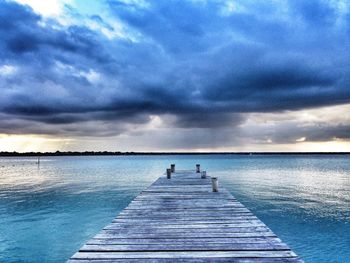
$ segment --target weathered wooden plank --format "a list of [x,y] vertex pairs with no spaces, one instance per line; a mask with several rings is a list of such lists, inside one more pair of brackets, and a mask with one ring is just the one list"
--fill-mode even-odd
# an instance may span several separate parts
[[214,251],[218,250],[223,251],[255,251],[278,250],[289,250],[288,245],[281,243],[276,244],[260,243],[223,243],[219,244],[213,243],[205,244],[207,243],[185,244],[180,244],[166,243],[164,244],[149,244],[117,245],[109,245],[105,244],[97,245],[85,245],[79,250],[82,252],[91,252],[95,251],[104,252],[112,251],[116,252],[137,251],[202,251]]
[[137,216],[163,216],[161,215],[168,216],[203,216],[203,217],[216,215],[214,216],[226,216],[235,215],[236,213],[243,214],[251,214],[251,213],[248,209],[242,208],[238,208],[236,209],[226,210],[222,210],[212,211],[208,210],[186,211],[187,210],[179,211],[174,210],[164,211],[157,211],[153,210],[139,211],[140,210],[135,211],[125,210],[123,211],[118,215],[123,216],[130,216],[128,215]]
[[281,250],[274,250],[270,251],[180,251],[172,252],[168,251],[136,252],[78,252],[73,255],[72,259],[112,259],[137,258],[141,259],[150,258],[215,258],[219,257],[242,258],[242,257],[249,258],[257,258],[292,257],[296,257],[295,253],[289,250],[285,251]]
[[210,213],[206,211],[190,211],[186,210],[182,211],[173,211],[169,209],[168,213],[164,212],[161,212],[153,211],[149,213],[144,213],[136,211],[131,212],[131,213],[128,211],[124,211],[119,214],[118,217],[129,216],[137,217],[138,216],[144,216],[144,214],[147,214],[147,216],[152,217],[175,217],[179,216],[183,218],[186,216],[190,216],[192,215],[195,217],[201,216],[205,219],[206,217],[203,216],[218,218],[227,216],[229,217],[250,216],[248,215],[254,216],[254,215],[251,211],[247,210],[235,211],[218,211]]
[[165,225],[161,222],[165,220],[153,219],[143,219],[141,222],[139,219],[127,218],[116,218],[111,222],[114,223],[127,223],[133,225],[131,226],[144,225],[150,226],[155,225],[155,224],[159,226],[174,225],[198,224],[228,224],[233,223],[248,222],[253,220],[257,220],[256,217],[252,216],[248,217],[244,216],[246,217],[238,217],[234,219],[229,219],[225,220],[225,219],[208,218],[204,218],[204,219],[200,217],[199,218],[185,219],[174,219],[170,218],[166,221],[169,223]]
[[206,206],[208,207],[202,206],[195,207],[183,206],[184,207],[170,205],[170,206],[163,207],[159,205],[158,206],[152,205],[154,206],[147,205],[145,204],[144,206],[134,205],[127,207],[124,211],[175,211],[179,211],[177,210],[184,211],[231,211],[236,208],[241,208],[241,209],[245,208],[241,205],[231,206],[220,206],[222,207]]
[[145,189],[147,190],[151,189],[155,190],[160,189],[197,189],[211,189],[211,186],[206,182],[202,184],[196,184],[188,185],[187,183],[183,185],[179,186],[177,183],[173,184],[165,183],[161,185],[157,184],[157,182],[156,182],[150,187]]
[[[151,229],[158,228],[163,228],[168,230],[168,231],[174,228],[179,229],[193,229],[204,228],[206,229],[210,227],[211,228],[221,228],[225,229],[229,228],[246,227],[256,227],[265,226],[265,224],[260,221],[251,221],[253,222],[241,221],[243,222],[231,223],[211,224],[205,223],[207,224],[198,224],[194,223],[182,224],[161,224],[155,223],[151,224],[147,223],[147,228]],[[144,228],[144,223],[140,222],[139,224],[121,223],[112,223],[106,226],[104,229],[119,228],[128,228],[132,227],[135,228],[139,227]]]
[[[199,195],[187,194],[189,195],[185,195],[177,196],[176,198],[179,200],[190,200],[199,201],[203,200],[210,201],[217,201],[219,200],[224,202],[225,200],[229,201],[233,200],[228,197],[224,198],[225,197],[206,195]],[[161,194],[155,195],[157,194],[153,195],[141,195],[135,198],[135,200],[139,200],[146,201],[144,200],[157,201],[155,200],[165,201],[173,199],[175,196],[170,194]]]
[[266,243],[277,244],[283,242],[279,238],[275,237],[257,237],[253,238],[247,237],[239,238],[235,237],[223,238],[219,237],[215,238],[200,238],[202,239],[194,238],[190,238],[187,237],[183,238],[153,238],[155,239],[149,238],[148,239],[142,238],[133,239],[131,238],[105,238],[101,239],[97,238],[93,238],[88,241],[87,244],[147,244],[209,244],[213,243],[216,244],[227,243],[231,244],[250,243]]
[[218,235],[226,235],[240,233],[252,233],[261,232],[272,233],[266,226],[260,227],[249,227],[215,228],[190,228],[192,229],[186,228],[180,229],[174,228],[170,229],[164,228],[122,228],[116,227],[114,229],[112,225],[110,228],[104,228],[102,232],[106,233],[123,234],[131,235],[134,234],[146,234],[144,235],[153,234],[159,234],[159,235],[171,233],[171,235],[180,234],[188,234],[192,235],[195,232],[196,235],[209,234],[213,236]]
[[252,214],[252,212],[243,207],[221,208],[206,209],[204,208],[195,208],[193,209],[189,208],[185,208],[183,209],[178,207],[176,208],[168,208],[170,209],[164,208],[147,208],[146,206],[145,210],[140,209],[142,208],[128,209],[124,209],[121,215],[127,215],[131,214],[136,215],[141,215],[145,214],[150,215],[156,214],[157,215],[188,215],[192,214],[197,215],[216,215],[233,214],[237,213],[242,214],[242,213],[247,214],[247,213]]
[[119,238],[184,238],[188,237],[195,238],[228,237],[275,237],[277,236],[273,233],[269,231],[270,232],[259,232],[237,233],[216,233],[218,234],[212,233],[203,233],[199,234],[195,233],[166,233],[162,234],[152,233],[140,233],[142,234],[132,233],[127,235],[125,234],[121,234],[114,232],[104,232],[100,233],[95,236],[97,238],[112,238],[110,237]]
[[[167,202],[167,205],[170,206],[179,207],[183,208],[190,207],[194,208],[198,206],[196,204],[201,207],[215,208],[228,207],[235,207],[239,206],[240,207],[244,207],[241,203],[237,202],[231,202],[220,204],[222,203],[216,203],[216,206],[214,202],[208,202],[202,201],[198,202],[192,201],[194,202],[180,202],[176,201],[178,202]],[[161,201],[156,201],[148,202],[137,200],[133,201],[132,201],[128,207],[135,206],[143,206],[156,207],[163,206],[165,202]]]
[[[280,258],[236,258],[234,259],[221,257],[223,258],[197,258],[193,259],[189,258],[179,258],[157,259],[153,258],[147,259],[142,259],[142,263],[206,263],[210,262],[211,263],[215,262],[224,263],[265,263],[303,263],[302,259],[292,258],[284,258],[286,257]],[[92,260],[94,259],[83,259],[85,260],[77,259],[71,259],[67,262],[70,263],[112,263],[110,262],[117,263],[121,262],[126,263],[139,263],[141,259],[136,258],[132,259],[112,259],[114,260],[107,259],[101,260],[103,259]]]
[[[254,223],[222,224],[203,224],[195,225],[197,224],[181,225],[162,225],[152,224],[147,226],[147,229],[157,231],[181,231],[185,232],[189,230],[190,231],[196,231],[200,232],[201,230],[205,230],[209,231],[214,230],[227,230],[227,232],[237,229],[241,230],[261,228],[262,229],[268,229],[265,224],[261,223]],[[104,229],[129,229],[131,228],[136,230],[138,229],[143,230],[146,228],[141,223],[133,225],[129,224],[112,223],[104,227]]]
[[212,207],[221,208],[230,207],[236,207],[243,206],[240,204],[231,202],[222,204],[218,204],[218,206],[215,206],[215,202],[217,203],[216,199],[215,201],[200,201],[193,200],[193,205],[189,200],[183,201],[174,202],[164,201],[144,201],[140,202],[138,199],[131,204],[126,209],[134,207],[141,207],[145,206],[154,207],[159,207],[165,209],[170,206],[169,210],[171,207],[184,208],[204,208],[208,207],[209,210],[211,206]]
[[[169,221],[169,223],[173,222],[174,221],[190,221],[209,220],[220,220],[213,216],[208,216],[204,218],[202,217],[204,216],[193,216],[186,218],[179,216],[175,217],[167,216],[155,216],[151,219],[143,219],[143,216],[117,216],[116,220],[120,219],[121,220],[131,220],[130,222],[134,221],[138,221],[142,220],[146,223],[149,221],[157,221],[160,223],[163,221]],[[237,214],[236,218],[240,219],[242,218],[251,219],[255,217],[251,214],[241,214],[238,216]],[[221,219],[222,221],[226,220],[230,220],[233,218],[229,216],[222,216]]]
[[185,204],[181,205],[182,204],[165,204],[167,203],[159,204],[149,204],[145,203],[144,205],[135,204],[131,204],[131,205],[124,209],[124,211],[136,210],[145,211],[145,210],[160,211],[179,211],[177,210],[184,211],[201,211],[199,210],[206,211],[232,211],[235,209],[246,209],[244,206],[240,205],[231,205],[221,206],[215,207],[214,204],[203,204],[193,207],[190,206]]
[[[212,190],[210,189],[204,191],[202,190],[189,189],[185,190],[184,189],[180,190],[181,189],[177,190],[178,189],[174,190],[149,190],[142,192],[142,196],[150,196],[155,197],[172,195],[176,194],[180,194],[184,196],[195,196],[193,197],[199,196],[203,196],[212,197],[212,193],[211,195]],[[229,194],[225,192],[223,196],[225,196],[228,198],[229,198]]]
[[163,205],[168,204],[166,205],[181,206],[187,206],[196,207],[196,204],[203,206],[215,206],[216,203],[218,208],[219,207],[226,206],[231,206],[242,205],[242,204],[236,201],[226,202],[219,202],[218,204],[217,200],[211,200],[205,199],[207,200],[133,200],[131,204],[129,205],[143,205],[156,206]]
[[233,218],[226,214],[221,214],[222,218],[220,219],[210,216],[203,217],[203,216],[196,214],[192,215],[180,214],[176,215],[176,217],[164,216],[166,215],[160,216],[154,216],[152,219],[146,218],[144,220],[142,216],[134,216],[130,215],[120,216],[116,217],[111,223],[119,223],[123,224],[128,223],[132,223],[134,227],[138,222],[143,225],[145,221],[150,226],[157,224],[160,226],[164,225],[162,221],[167,218],[170,221],[165,225],[176,225],[184,223],[188,225],[192,224],[196,225],[201,224],[201,225],[206,224],[210,225],[217,224],[241,224],[245,223],[250,224],[264,224],[258,219],[250,214],[241,214],[241,216],[237,216]]

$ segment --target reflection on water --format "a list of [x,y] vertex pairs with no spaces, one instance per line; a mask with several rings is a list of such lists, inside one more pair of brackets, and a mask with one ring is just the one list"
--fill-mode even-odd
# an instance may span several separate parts
[[88,239],[94,235],[120,211],[144,188],[154,181],[170,163],[175,162],[178,168],[189,169],[199,162],[208,170],[208,174],[218,175],[220,182],[269,226],[277,234],[308,262],[350,262],[350,156],[256,156],[205,155],[201,156],[131,156],[108,157],[43,157],[39,167],[36,163],[37,158],[0,158],[0,261],[15,262],[19,261],[32,262],[63,262],[72,254]]

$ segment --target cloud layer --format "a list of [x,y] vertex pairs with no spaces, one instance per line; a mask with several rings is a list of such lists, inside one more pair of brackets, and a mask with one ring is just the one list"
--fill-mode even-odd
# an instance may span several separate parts
[[[202,136],[203,140],[211,140],[210,146],[221,145],[226,141],[238,141],[232,139],[233,134],[238,135],[248,121],[250,114],[295,111],[350,103],[350,5],[345,1],[312,0],[308,1],[168,1],[123,1],[109,0],[96,3],[104,13],[82,12],[78,3],[65,6],[64,13],[61,17],[44,17],[36,13],[28,6],[9,1],[0,1],[0,133],[11,134],[39,134],[98,137],[147,132],[158,127],[157,136],[175,129],[179,140],[186,141],[187,146],[197,148],[201,145],[190,135],[193,130]],[[313,141],[321,141],[339,137],[349,139],[349,122],[328,123],[327,127],[318,125],[323,120],[319,119],[306,128],[300,123],[294,125],[294,130],[284,124],[278,128],[279,137],[274,133],[267,136],[277,143],[287,143],[297,135]],[[154,125],[154,115],[161,124]],[[262,135],[267,131],[260,126]],[[250,141],[257,140],[253,134]]]

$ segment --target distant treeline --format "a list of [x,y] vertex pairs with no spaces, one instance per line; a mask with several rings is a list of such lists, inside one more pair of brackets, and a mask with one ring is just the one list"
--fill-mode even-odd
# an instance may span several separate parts
[[62,151],[50,152],[26,152],[22,153],[16,152],[8,152],[2,151],[4,152],[0,152],[0,156],[3,157],[29,156],[108,156],[139,155],[328,155],[330,154],[335,155],[339,155],[350,154],[350,152],[124,152],[116,151],[118,152],[102,151],[83,151],[85,152],[68,151],[60,152]]

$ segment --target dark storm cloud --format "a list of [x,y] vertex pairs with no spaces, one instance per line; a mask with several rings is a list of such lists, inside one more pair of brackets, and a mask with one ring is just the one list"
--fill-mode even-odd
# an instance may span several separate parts
[[[1,12],[0,17],[1,51],[2,58],[6,58],[21,59],[21,55],[30,52],[36,52],[43,56],[58,56],[57,52],[64,51],[81,54],[81,55],[93,57],[100,60],[103,58],[97,50],[101,44],[95,39],[96,35],[91,31],[82,27],[72,26],[64,30],[57,30],[50,26],[46,27],[38,25],[43,19],[38,15],[34,14],[32,10],[28,7],[5,1],[0,3]],[[52,50],[44,50],[47,52],[41,52],[44,48]]]
[[335,88],[338,76],[324,70],[316,70],[301,64],[300,65],[286,62],[278,65],[273,65],[273,62],[264,63],[258,66],[252,65],[242,71],[233,73],[229,76],[225,76],[212,85],[216,88],[208,88],[205,95],[208,100],[220,101],[225,102],[236,111],[248,112],[255,111],[277,111],[285,109],[296,109],[312,107],[323,105],[332,104],[342,101],[348,92],[345,88]]
[[[106,4],[114,18],[93,14],[87,17],[110,32],[116,32],[109,21],[114,19],[122,25],[124,37],[108,38],[100,31],[80,25],[64,26],[53,20],[46,19],[36,14],[28,7],[9,1],[0,1],[0,65],[13,65],[18,69],[14,75],[0,77],[0,110],[2,114],[1,131],[5,133],[16,133],[14,122],[26,124],[22,132],[33,132],[31,125],[41,125],[43,132],[56,133],[73,134],[85,129],[84,134],[94,136],[94,128],[87,123],[99,121],[104,122],[105,132],[102,127],[96,127],[96,134],[118,134],[130,124],[146,124],[150,119],[149,114],[173,116],[170,121],[165,121],[168,125],[181,128],[198,128],[209,129],[206,133],[211,134],[210,129],[236,127],[244,121],[244,114],[250,112],[276,112],[350,103],[350,50],[349,19],[333,1],[234,1],[232,11],[225,1],[145,1],[145,3],[109,0]],[[66,10],[78,19],[84,17],[67,5]],[[123,128],[111,128],[106,122]]]

